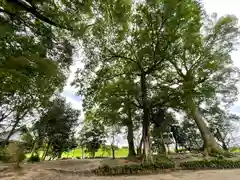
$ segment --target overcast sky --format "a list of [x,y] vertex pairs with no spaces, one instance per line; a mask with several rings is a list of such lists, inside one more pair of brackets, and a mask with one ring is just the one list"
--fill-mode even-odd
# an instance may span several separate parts
[[[240,19],[240,0],[203,0],[204,6],[208,14],[214,13],[215,12],[220,16],[228,14],[232,14],[238,17],[239,21]],[[75,95],[76,90],[69,85],[71,84],[68,83],[64,90],[65,91],[61,94],[66,97],[67,101],[71,103],[74,108],[81,109],[81,98]],[[75,62],[71,68],[73,73],[71,74],[69,78],[69,82],[72,81],[74,77],[74,73],[77,68],[82,66],[79,62],[80,57],[81,59],[81,53],[80,51],[75,59]],[[240,54],[240,47],[236,52],[232,53],[232,57],[234,62],[236,66],[240,67],[240,60],[239,62]],[[231,109],[232,112],[240,115],[240,99]]]

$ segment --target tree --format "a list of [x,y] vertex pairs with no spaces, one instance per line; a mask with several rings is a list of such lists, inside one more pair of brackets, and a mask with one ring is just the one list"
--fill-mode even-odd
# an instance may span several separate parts
[[[67,41],[66,36],[61,34],[60,30],[53,29],[47,24],[32,16],[29,7],[34,8],[44,7],[46,9],[45,5],[40,3],[40,1],[10,1],[0,0],[0,16],[1,22],[0,33],[0,53],[1,57],[0,62],[0,81],[1,85],[0,90],[0,100],[1,116],[0,123],[12,125],[12,132],[22,121],[26,116],[30,116],[33,112],[38,110],[42,105],[43,107],[52,95],[63,88],[65,79],[66,72],[72,61],[73,46]],[[12,133],[10,133],[8,138],[10,137]]]
[[[73,32],[71,33],[78,31],[82,32],[89,26],[89,22],[93,19],[95,14],[101,12],[104,17],[106,12],[106,14],[111,13],[112,18],[117,19],[115,20],[123,22],[125,17],[125,7],[131,5],[131,1],[127,0],[120,1],[118,0],[99,0],[101,1],[96,0],[88,1],[90,0],[77,1],[73,1],[67,0],[59,2],[56,2],[52,0],[33,0],[0,0],[0,7],[1,17],[5,22],[9,20],[29,25],[35,25],[31,20],[37,20],[39,25],[45,25],[52,28],[55,27],[59,29],[67,30]],[[116,6],[110,6],[110,4],[114,4]],[[80,21],[80,25],[81,29],[78,27]],[[81,35],[79,32],[76,34]]]
[[[201,23],[199,17],[197,17],[193,26],[187,26],[186,32],[192,32],[187,35],[182,36],[181,41],[175,44],[179,49],[179,55],[168,60],[175,70],[175,75],[171,76],[179,82],[176,85],[179,96],[181,96],[181,101],[187,112],[191,114],[197,125],[201,133],[204,143],[205,151],[206,155],[211,152],[218,151],[219,147],[217,143],[203,119],[199,109],[200,104],[205,103],[209,104],[214,100],[225,105],[229,105],[236,99],[237,91],[236,83],[238,80],[239,70],[233,66],[230,54],[234,49],[239,34],[239,30],[237,27],[237,19],[232,16],[226,16],[218,19],[215,15],[214,20],[208,19],[202,19],[208,22],[206,25]],[[204,33],[200,35],[200,30],[203,26]]]
[[[136,3],[136,5],[128,14],[127,22],[125,28],[120,28],[116,22],[112,20],[110,16],[105,17],[104,22],[96,26],[92,26],[83,39],[84,50],[87,57],[85,60],[85,69],[79,72],[79,77],[75,81],[75,85],[79,87],[79,93],[82,95],[95,97],[92,92],[96,91],[109,80],[120,76],[125,77],[132,76],[135,83],[137,83],[140,89],[139,96],[142,114],[143,138],[143,148],[146,161],[152,161],[151,156],[149,136],[150,114],[150,110],[152,107],[152,95],[156,94],[160,95],[159,91],[165,82],[160,79],[167,76],[168,71],[164,71],[166,67],[166,61],[176,55],[176,48],[175,44],[180,41],[182,35],[186,34],[185,25],[190,26],[188,22],[194,22],[192,15],[200,20],[200,15],[198,7],[194,1],[182,1],[173,0],[169,1],[149,1],[141,3]],[[93,81],[97,82],[94,87],[90,86]],[[194,13],[198,13],[196,17]]]
[[193,121],[195,120],[185,118],[183,122],[182,122],[180,127],[187,138],[185,139],[188,140],[184,143],[183,147],[188,150],[190,151],[195,150],[199,150],[201,149],[203,145],[203,141],[201,137],[201,135],[195,122]]
[[85,148],[91,155],[94,159],[95,155],[95,154],[101,146],[102,145],[105,143],[105,139],[106,135],[105,128],[101,122],[97,120],[94,111],[88,111],[85,116],[86,116],[85,122],[83,127],[79,135],[79,139],[81,143],[81,146]]
[[[109,126],[110,129],[116,126],[120,127],[125,126],[127,129],[127,138],[129,146],[129,152],[128,157],[137,155],[135,152],[133,135],[134,131],[134,127],[138,122],[139,120],[137,116],[136,111],[138,106],[138,93],[137,88],[134,83],[131,79],[126,80],[122,78],[118,78],[114,80],[116,81],[112,81],[105,85],[100,88],[102,89],[98,91],[98,96],[93,100],[98,106],[97,110],[97,114],[104,122],[105,126]],[[86,97],[84,105],[88,107],[87,104],[92,103]]]
[[112,157],[114,160],[115,158],[115,150],[119,149],[118,148],[117,144],[118,142],[117,138],[116,140],[118,134],[122,133],[121,132],[121,128],[120,130],[121,126],[120,128],[116,123],[115,125],[111,126],[108,131],[109,136],[111,144],[110,147],[111,145]]
[[39,135],[41,139],[44,139],[47,144],[45,155],[44,154],[43,159],[44,159],[48,153],[49,149],[51,148],[54,157],[56,157],[60,158],[63,151],[70,149],[69,148],[74,145],[73,138],[74,129],[76,126],[80,113],[79,111],[72,108],[70,104],[66,103],[65,99],[61,97],[58,97],[52,101],[46,109],[46,112],[42,114],[42,115],[35,125],[35,128],[38,129]]
[[220,142],[222,147],[224,150],[228,150],[227,140],[228,142],[231,135],[231,132],[234,131],[235,128],[234,123],[238,122],[239,120],[239,116],[232,114],[227,110],[223,110],[223,109],[219,107],[221,105],[215,104],[211,106],[204,109],[201,109],[201,111],[203,115],[207,121],[209,125],[210,130],[214,137]]

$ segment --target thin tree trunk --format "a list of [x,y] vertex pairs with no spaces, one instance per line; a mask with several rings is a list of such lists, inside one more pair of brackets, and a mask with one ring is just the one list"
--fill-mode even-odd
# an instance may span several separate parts
[[82,148],[82,160],[84,157],[84,148],[82,146],[81,150]]
[[13,126],[10,132],[4,142],[3,145],[4,146],[7,144],[10,138],[13,134],[17,126],[22,118],[28,113],[29,109],[28,109],[24,112],[23,113],[21,116],[19,112],[16,112],[16,121],[15,121]]
[[42,160],[46,160],[45,159],[48,153],[50,146],[51,143],[49,142],[47,145],[46,150],[45,150],[43,155]]
[[179,143],[175,142],[175,152],[178,153],[179,152],[178,149],[178,144]]
[[143,137],[142,135],[140,142],[140,143],[137,149],[137,154],[140,155],[142,154],[142,149],[143,141]]
[[35,141],[33,147],[31,151],[31,158],[33,156],[36,150],[37,145],[37,141]]
[[209,129],[206,124],[202,118],[202,117],[194,101],[190,96],[188,99],[188,101],[190,110],[193,117],[195,121],[203,139],[204,143],[204,152],[206,156],[210,153],[214,152],[219,150],[219,146],[216,141],[214,137],[211,133]]
[[113,145],[111,145],[112,153],[112,158],[115,159],[115,150]]
[[222,143],[222,146],[223,150],[228,151],[228,148],[225,142],[225,139],[222,135],[222,134],[218,128],[217,127],[217,132],[216,136],[218,140]]
[[167,155],[167,153],[164,141],[163,134],[161,133],[160,135],[161,139],[159,152],[160,154],[164,154]]
[[20,121],[20,119],[21,118],[17,117],[15,123],[14,121],[14,125],[13,125],[11,130],[8,135],[3,144],[3,146],[6,146],[10,138],[13,134],[16,128]]
[[57,155],[58,159],[61,159],[62,153],[63,152],[59,152]]
[[134,146],[134,139],[133,130],[133,126],[132,117],[131,110],[129,107],[128,112],[128,120],[127,124],[128,132],[127,136],[128,144],[129,151],[128,153],[128,157],[135,157],[136,155],[135,149]]

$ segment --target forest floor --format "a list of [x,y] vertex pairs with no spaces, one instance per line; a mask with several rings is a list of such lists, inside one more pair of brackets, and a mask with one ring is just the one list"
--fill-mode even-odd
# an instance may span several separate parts
[[[240,169],[228,170],[218,170],[184,171],[179,171],[167,173],[149,175],[143,176],[144,175],[136,176],[129,176],[107,177],[87,176],[83,176],[82,172],[88,170],[94,169],[102,164],[106,164],[114,166],[119,165],[123,163],[132,163],[122,159],[118,159],[114,160],[108,159],[100,160],[102,159],[95,159],[79,160],[64,160],[44,161],[39,163],[31,164],[21,164],[22,168],[20,170],[16,170],[10,165],[4,164],[0,165],[0,179],[3,180],[114,180],[163,180],[223,180],[240,180]],[[183,160],[186,157],[179,157],[178,155],[179,160]]]

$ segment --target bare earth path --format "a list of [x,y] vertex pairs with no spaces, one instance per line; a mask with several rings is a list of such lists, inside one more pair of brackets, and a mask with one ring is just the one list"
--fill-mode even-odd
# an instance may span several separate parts
[[[79,172],[79,170],[91,169],[98,166],[101,163],[98,161],[75,161],[61,161],[41,163],[34,165],[26,165],[23,170],[17,172],[11,171],[13,170],[8,171],[0,172],[0,179],[3,180],[240,180],[240,169],[228,170],[217,170],[195,171],[187,171],[175,172],[164,174],[150,175],[144,176],[108,177],[84,177],[73,172]],[[62,172],[58,172],[55,170],[62,170]]]

